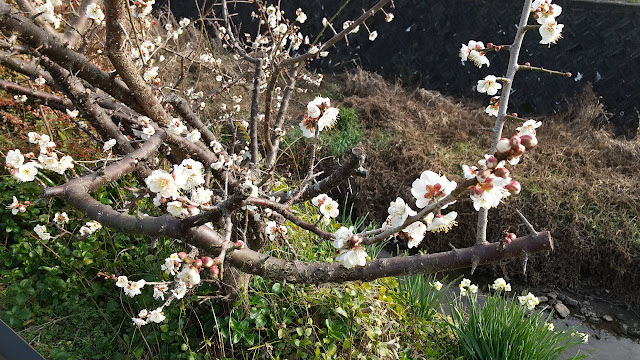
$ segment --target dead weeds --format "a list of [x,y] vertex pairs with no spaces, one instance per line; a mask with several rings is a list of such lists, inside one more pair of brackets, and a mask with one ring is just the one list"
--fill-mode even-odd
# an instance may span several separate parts
[[[489,240],[497,241],[508,230],[523,236],[526,232],[514,209],[522,211],[539,230],[549,230],[555,240],[556,250],[548,256],[535,256],[529,262],[528,278],[519,274],[520,261],[493,266],[494,275],[510,275],[535,285],[551,283],[567,287],[599,287],[620,292],[629,301],[637,304],[640,292],[640,270],[636,264],[640,253],[640,231],[637,221],[640,211],[640,177],[637,168],[640,158],[640,142],[613,138],[608,126],[608,114],[589,87],[564,113],[544,119],[538,134],[540,145],[526,156],[522,164],[513,168],[512,176],[523,184],[523,193],[507,200],[503,206],[490,212]],[[354,215],[370,214],[378,223],[386,218],[388,204],[398,196],[411,200],[410,188],[412,181],[427,169],[442,173],[453,179],[462,179],[460,164],[472,165],[488,150],[493,118],[488,117],[479,105],[461,103],[432,91],[421,89],[412,92],[385,82],[378,75],[359,71],[344,77],[344,105],[358,109],[365,132],[369,177],[352,183]],[[460,226],[448,234],[432,236],[422,244],[423,249],[433,252],[450,250],[449,243],[459,247],[469,246],[475,237],[476,214],[469,199],[462,199],[451,207],[459,213]],[[513,133],[518,124],[510,122],[505,129],[505,134]]]

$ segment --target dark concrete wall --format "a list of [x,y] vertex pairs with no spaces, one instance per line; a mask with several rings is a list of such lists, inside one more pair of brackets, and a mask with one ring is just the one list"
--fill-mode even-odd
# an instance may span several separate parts
[[[520,1],[508,0],[395,0],[394,21],[387,24],[379,14],[367,24],[380,33],[378,39],[371,43],[364,32],[349,36],[349,48],[343,42],[327,57],[313,62],[312,66],[326,72],[340,72],[357,66],[380,73],[389,79],[399,79],[407,86],[419,86],[462,98],[468,98],[488,103],[488,96],[473,91],[477,80],[488,74],[503,75],[508,58],[508,52],[490,54],[491,67],[479,69],[468,63],[462,66],[458,57],[459,46],[470,39],[504,45],[512,40],[522,5]],[[614,116],[612,120],[619,135],[633,137],[637,131],[640,106],[640,6],[620,5],[578,1],[556,0],[564,9],[558,21],[564,25],[563,38],[549,48],[538,43],[540,37],[536,32],[526,36],[520,63],[528,61],[533,65],[583,75],[580,81],[537,73],[519,73],[516,78],[510,111],[516,111],[522,114],[548,114],[560,110],[565,104],[564,99],[580,91],[586,82],[591,82],[596,93],[602,96],[603,103]],[[303,26],[303,33],[316,34],[321,27],[321,18],[333,15],[344,1],[329,0],[282,0],[283,9],[294,18],[295,8],[302,7],[310,18]],[[353,0],[335,22],[340,28],[343,21],[359,16],[375,0]],[[194,0],[171,0],[172,9],[178,17],[196,14]],[[245,24],[251,24],[250,19],[238,17]]]

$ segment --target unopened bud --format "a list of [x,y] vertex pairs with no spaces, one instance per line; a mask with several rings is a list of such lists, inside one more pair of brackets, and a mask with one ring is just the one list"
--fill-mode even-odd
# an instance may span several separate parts
[[492,177],[492,173],[491,170],[486,169],[486,170],[480,170],[476,176],[477,179],[482,182],[485,182]]
[[501,178],[505,178],[505,180],[508,176],[509,178],[510,172],[508,169],[504,168],[498,168],[494,170],[494,175]]
[[239,240],[234,243],[234,247],[238,248],[239,249],[240,249],[244,248],[245,244],[243,241]]
[[527,66],[531,66],[530,62],[525,62],[525,64],[523,65]]
[[213,276],[215,277],[219,275],[220,271],[217,265],[214,265],[209,268],[209,273]]
[[511,145],[509,139],[505,138],[501,138],[496,145],[496,147],[497,151],[501,153],[505,153],[509,151],[511,149]]
[[509,233],[505,236],[504,241],[506,244],[510,244],[512,241],[516,239],[516,235],[513,233]]
[[525,153],[526,151],[526,149],[524,145],[520,144],[518,147],[513,150],[513,153],[516,157],[521,155]]
[[202,263],[202,266],[209,268],[212,266],[213,266],[214,262],[213,258],[212,258],[208,256],[205,256],[200,259]]
[[483,192],[481,187],[477,185],[474,185],[470,187],[470,193],[471,195],[480,196],[482,193]]
[[485,164],[487,167],[491,169],[497,166],[498,162],[498,159],[494,156],[490,156],[490,157],[486,159]]
[[179,252],[178,255],[179,258],[184,261],[188,256],[186,252]]
[[200,259],[195,259],[193,263],[193,265],[197,268],[199,268],[203,266],[203,261]]
[[519,135],[513,135],[509,141],[512,149],[516,150],[521,143],[521,139]]
[[488,42],[486,48],[487,48],[489,49],[494,47],[494,44],[490,42]]
[[24,205],[29,206],[30,205],[30,201],[26,200],[25,202],[24,200]]
[[536,136],[528,134],[527,135],[523,135],[521,138],[521,142],[523,146],[524,145],[526,149],[531,149],[537,146],[538,142]]
[[505,186],[505,188],[511,195],[519,194],[521,190],[521,186],[519,182],[514,180]]

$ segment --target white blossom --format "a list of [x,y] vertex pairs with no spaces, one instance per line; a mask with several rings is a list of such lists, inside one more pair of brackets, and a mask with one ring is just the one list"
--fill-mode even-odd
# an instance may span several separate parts
[[51,235],[47,230],[46,226],[42,225],[36,225],[33,230],[38,235],[41,240],[46,241],[50,240],[51,239]]

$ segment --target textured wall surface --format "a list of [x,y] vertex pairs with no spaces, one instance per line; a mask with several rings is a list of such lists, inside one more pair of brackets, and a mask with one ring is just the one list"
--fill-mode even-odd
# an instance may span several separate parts
[[[508,44],[513,38],[522,5],[520,1],[508,0],[395,0],[394,22],[385,23],[383,16],[378,15],[367,23],[380,34],[375,42],[368,41],[365,31],[349,36],[349,47],[342,43],[327,57],[314,61],[313,66],[325,72],[338,72],[360,66],[366,70],[378,72],[391,80],[396,78],[410,86],[419,86],[457,97],[474,99],[488,103],[488,97],[473,91],[476,82],[487,74],[504,75],[508,58],[508,52],[490,54],[491,67],[479,69],[468,63],[463,67],[458,57],[459,46],[471,39],[498,44]],[[564,24],[563,38],[549,48],[538,43],[540,38],[537,33],[526,36],[520,63],[528,61],[533,65],[574,73],[574,78],[561,78],[539,73],[521,72],[516,76],[510,110],[529,115],[554,113],[565,105],[564,97],[570,98],[589,81],[613,117],[618,135],[633,137],[637,130],[640,105],[640,6],[561,0],[556,0],[564,9],[557,22]],[[308,0],[282,0],[283,9],[294,18],[295,8],[302,7],[310,18],[302,27],[305,34],[316,34],[321,28],[321,17],[331,17],[344,1]],[[347,9],[336,18],[335,23],[340,30],[342,21],[355,18],[375,0],[352,0]],[[176,16],[193,16],[197,13],[193,0],[170,0]],[[251,23],[250,19],[237,17],[246,26]]]

